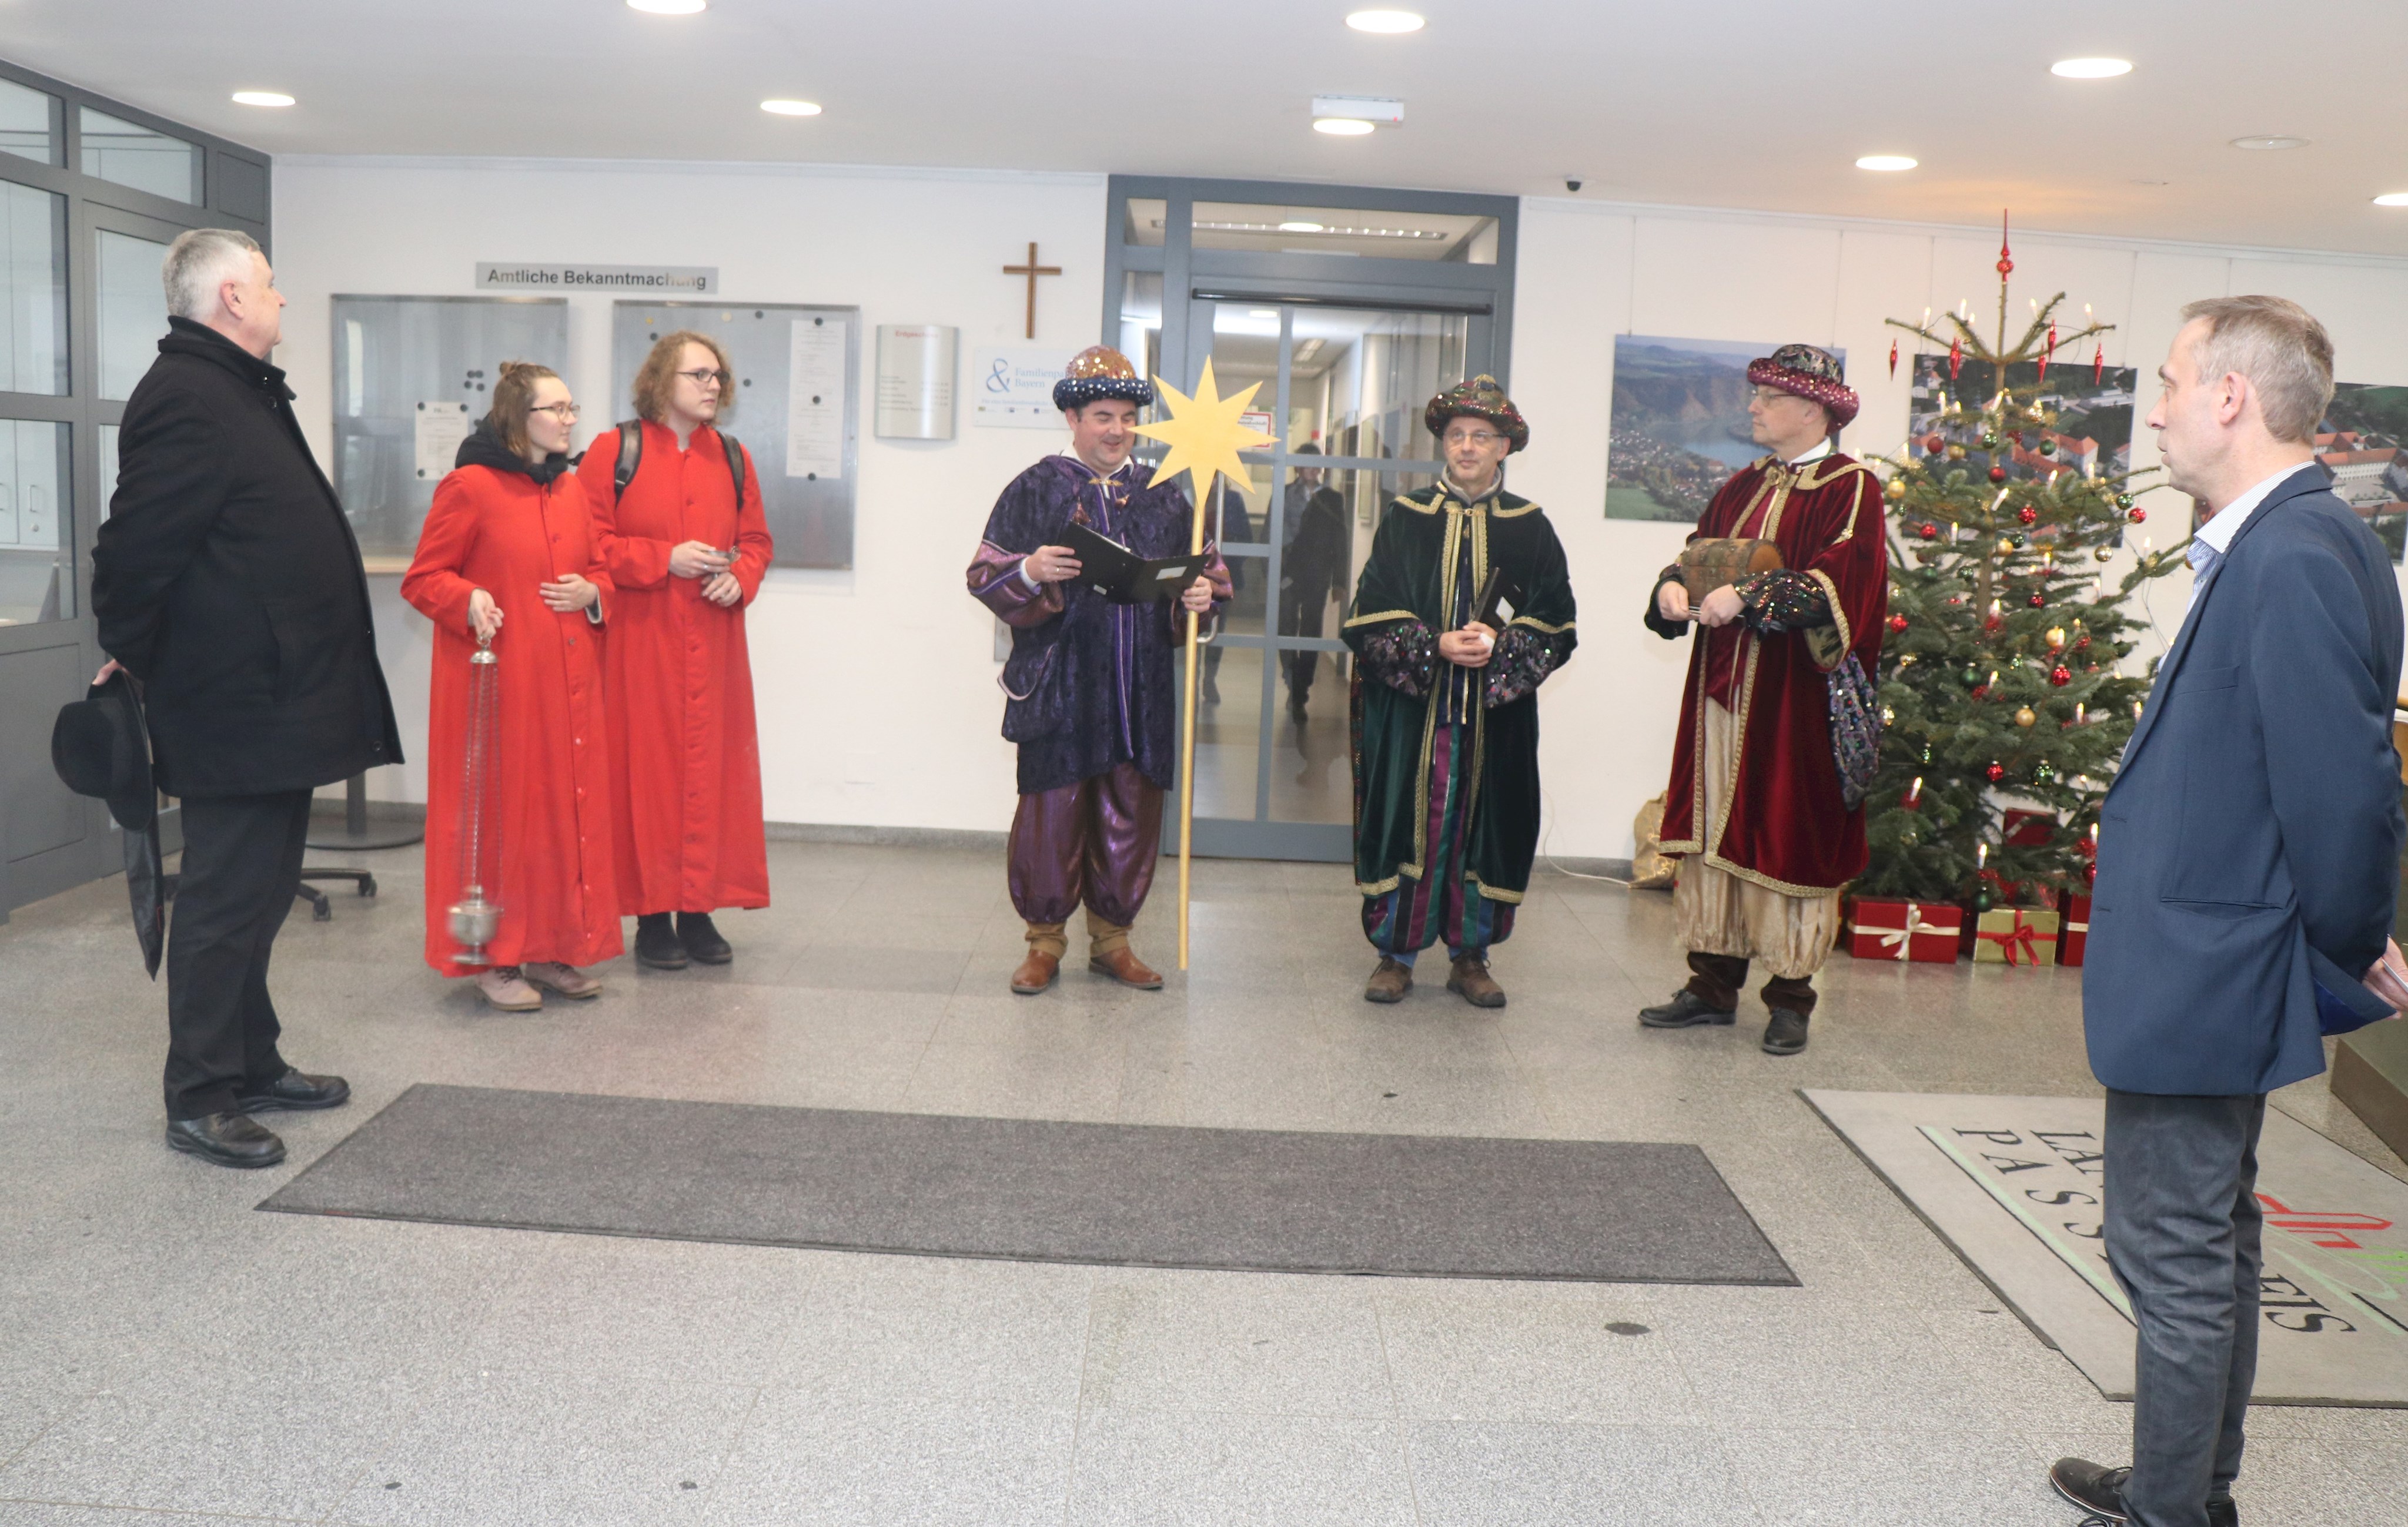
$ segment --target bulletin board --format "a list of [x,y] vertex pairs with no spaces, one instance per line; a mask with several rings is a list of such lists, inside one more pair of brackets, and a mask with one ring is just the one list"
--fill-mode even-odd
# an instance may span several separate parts
[[612,336],[613,417],[629,417],[634,377],[657,336],[687,328],[710,335],[725,350],[738,381],[723,401],[721,422],[747,449],[755,465],[777,565],[845,570],[853,565],[862,335],[858,307],[761,304],[738,306],[696,302],[620,301],[613,306]]
[[437,482],[451,470],[458,442],[490,407],[492,384],[503,361],[528,361],[567,374],[568,304],[564,297],[336,295],[333,301],[334,481],[372,571],[399,571],[412,556]]

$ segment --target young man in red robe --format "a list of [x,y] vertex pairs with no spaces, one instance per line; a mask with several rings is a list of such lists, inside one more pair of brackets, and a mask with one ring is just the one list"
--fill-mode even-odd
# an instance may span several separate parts
[[1765,1052],[1784,1056],[1803,1050],[1816,996],[1811,981],[1837,939],[1839,890],[1864,869],[1867,854],[1861,794],[1875,764],[1870,710],[1886,607],[1886,539],[1882,484],[1866,466],[1835,450],[1835,437],[1859,409],[1836,357],[1813,346],[1788,345],[1750,364],[1752,437],[1771,453],[1734,475],[1706,507],[1691,540],[1729,537],[1774,541],[1782,566],[1711,590],[1693,609],[1677,563],[1660,575],[1644,621],[1667,640],[1698,631],[1693,646],[1662,829],[1663,852],[1682,858],[1674,906],[1692,977],[1669,1002],[1641,1010],[1641,1022],[1655,1029],[1732,1023],[1753,959],[1767,967]]
[[621,913],[638,917],[636,951],[639,963],[660,969],[730,963],[734,951],[710,920],[715,909],[769,905],[757,742],[744,611],[760,589],[773,549],[750,454],[714,426],[734,378],[724,350],[706,335],[680,331],[658,339],[638,375],[633,396],[639,418],[596,438],[578,472],[593,507],[595,541],[617,592],[604,665],[615,794],[613,835]]

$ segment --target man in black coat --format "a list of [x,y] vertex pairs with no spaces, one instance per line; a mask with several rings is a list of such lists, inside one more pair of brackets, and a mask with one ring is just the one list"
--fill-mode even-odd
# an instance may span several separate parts
[[93,552],[93,597],[103,650],[143,687],[159,788],[181,799],[185,845],[167,954],[170,1043],[165,1076],[168,1145],[225,1166],[267,1166],[283,1160],[282,1142],[246,1115],[264,1109],[334,1107],[350,1096],[341,1077],[305,1076],[284,1063],[266,978],[272,943],[296,895],[312,791],[371,766],[402,762],[398,733],[378,660],[361,553],[337,500],[300,434],[282,371],[265,360],[280,338],[282,298],[258,246],[238,232],[195,229],[178,237],[163,264],[171,329],[122,415],[118,485]]

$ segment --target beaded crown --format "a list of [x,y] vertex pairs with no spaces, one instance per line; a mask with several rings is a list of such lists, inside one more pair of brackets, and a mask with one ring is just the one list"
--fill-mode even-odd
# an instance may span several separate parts
[[1108,346],[1096,345],[1082,350],[1071,360],[1062,379],[1054,384],[1053,398],[1056,407],[1067,411],[1082,407],[1092,402],[1107,399],[1128,401],[1146,407],[1154,402],[1154,390],[1123,353]]

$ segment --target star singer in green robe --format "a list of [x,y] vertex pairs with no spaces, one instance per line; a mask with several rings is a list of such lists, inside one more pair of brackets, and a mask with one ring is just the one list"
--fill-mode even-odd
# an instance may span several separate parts
[[[1527,443],[1527,425],[1492,377],[1482,376],[1432,398],[1424,418],[1448,465],[1435,485],[1392,500],[1378,528],[1341,635],[1356,657],[1352,690],[1356,877],[1367,935],[1382,957],[1364,993],[1369,1002],[1398,1002],[1410,989],[1417,953],[1443,938],[1453,960],[1447,987],[1479,1007],[1503,1006],[1507,997],[1488,970],[1488,948],[1507,938],[1527,885],[1540,829],[1537,687],[1568,659],[1575,644],[1574,604],[1564,550],[1540,506],[1503,491],[1503,459]],[[1502,606],[1493,625],[1474,619],[1492,569],[1502,570]]]

